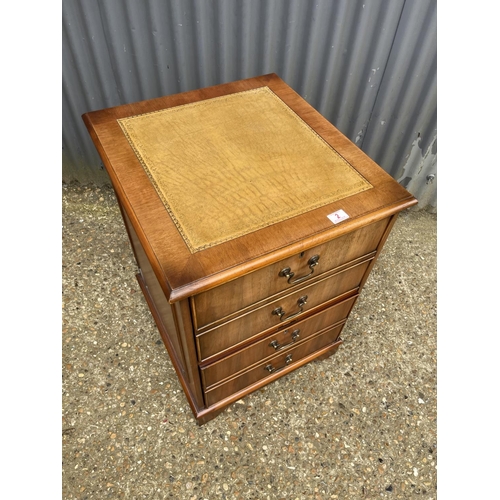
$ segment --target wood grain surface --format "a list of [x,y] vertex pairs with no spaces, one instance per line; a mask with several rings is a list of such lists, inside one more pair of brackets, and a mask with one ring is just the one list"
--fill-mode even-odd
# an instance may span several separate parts
[[[136,232],[169,301],[173,302],[214,287],[220,284],[347,233],[368,223],[384,218],[418,202],[410,194],[276,75],[272,74],[249,79],[83,114],[83,118],[105,165],[116,192]],[[192,254],[128,141],[117,120],[229,94],[264,87],[268,87],[309,126],[329,144],[371,184],[373,188],[221,244]],[[335,227],[326,216],[340,209],[349,214],[349,218]]]

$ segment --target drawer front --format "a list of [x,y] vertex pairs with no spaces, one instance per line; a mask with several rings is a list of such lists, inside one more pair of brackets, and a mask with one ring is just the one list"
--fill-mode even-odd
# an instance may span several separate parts
[[[198,335],[197,339],[199,358],[202,362],[212,356],[222,352],[270,329],[276,330],[293,320],[302,319],[301,315],[305,314],[329,300],[349,291],[357,289],[371,261],[368,260],[302,288],[262,306],[204,333]],[[301,306],[304,297],[308,297],[306,303]],[[282,314],[281,319],[277,311]]]
[[[198,329],[210,324],[266,298],[295,286],[293,282],[304,278],[303,283],[344,264],[375,251],[389,223],[389,219],[384,219],[304,252],[293,256],[198,295],[193,298],[196,324]],[[289,285],[287,276],[280,276],[280,271],[288,268],[295,275],[289,279],[293,283]],[[310,269],[309,262],[315,256],[319,256],[317,264]]]
[[203,384],[205,390],[236,374],[245,370],[251,366],[277,354],[288,350],[320,331],[332,326],[342,320],[346,319],[357,297],[355,296],[341,302],[302,321],[296,323],[277,332],[254,344],[201,369]]
[[341,325],[318,335],[288,351],[285,353],[279,354],[253,367],[239,375],[205,392],[206,400],[208,407],[227,397],[269,376],[285,367],[291,366],[306,356],[322,348],[334,343],[338,339],[343,325]]

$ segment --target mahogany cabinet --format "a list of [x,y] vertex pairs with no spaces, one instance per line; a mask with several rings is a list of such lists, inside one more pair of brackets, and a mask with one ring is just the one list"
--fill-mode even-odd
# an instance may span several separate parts
[[311,361],[334,353],[342,342],[340,334],[400,211],[416,204],[417,200],[273,73],[268,75],[87,113],[82,117],[111,179],[138,265],[138,280],[197,422],[203,425],[231,403]]

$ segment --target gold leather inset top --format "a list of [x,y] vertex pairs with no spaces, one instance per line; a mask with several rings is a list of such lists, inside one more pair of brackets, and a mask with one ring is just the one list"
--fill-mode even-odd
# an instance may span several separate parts
[[365,179],[267,87],[256,89],[175,107],[155,112],[118,120],[128,140],[192,253],[244,235],[272,224],[282,221],[373,187]]

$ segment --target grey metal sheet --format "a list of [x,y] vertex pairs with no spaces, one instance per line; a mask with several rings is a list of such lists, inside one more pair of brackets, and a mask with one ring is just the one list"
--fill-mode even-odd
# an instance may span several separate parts
[[133,0],[64,0],[63,5],[63,181],[106,183],[108,179],[81,119],[83,112],[275,72],[387,171],[421,200],[420,206],[436,210],[436,0],[152,0],[141,2]]

